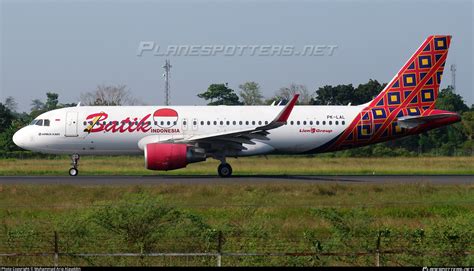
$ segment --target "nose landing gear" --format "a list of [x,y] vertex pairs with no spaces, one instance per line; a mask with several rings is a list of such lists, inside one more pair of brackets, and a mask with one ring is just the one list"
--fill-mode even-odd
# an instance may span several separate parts
[[71,157],[71,166],[72,166],[69,170],[69,175],[72,176],[77,176],[79,171],[78,172],[77,166],[78,168],[78,162],[80,158],[79,154],[73,154]]
[[77,176],[78,174],[78,169],[73,167],[69,169],[69,175],[72,176]]

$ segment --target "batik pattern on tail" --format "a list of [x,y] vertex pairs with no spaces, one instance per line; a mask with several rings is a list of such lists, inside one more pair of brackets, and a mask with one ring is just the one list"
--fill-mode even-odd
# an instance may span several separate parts
[[396,121],[398,117],[407,116],[422,116],[429,115],[434,108],[438,93],[451,39],[451,36],[441,35],[429,36],[425,41],[380,94],[366,106],[345,131],[334,140],[319,149],[319,151],[331,151],[356,147],[389,140],[395,138],[415,133],[416,131],[401,128]]

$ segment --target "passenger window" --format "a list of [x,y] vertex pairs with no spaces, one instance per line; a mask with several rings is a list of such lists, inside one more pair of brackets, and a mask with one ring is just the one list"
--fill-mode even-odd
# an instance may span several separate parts
[[45,119],[44,122],[44,126],[50,126],[50,120],[49,119]]
[[188,123],[185,121],[183,121],[183,125],[186,125]]
[[242,125],[244,123],[241,121],[239,121],[239,125]]
[[84,126],[88,124],[87,123],[85,120],[83,123]]
[[258,124],[261,125],[263,123],[260,121],[258,121]]
[[[160,123],[162,127],[164,125],[164,121],[162,121]],[[182,123],[185,124],[185,122]]]
[[200,122],[201,126],[204,125],[204,121],[202,121]]
[[167,122],[168,127],[171,123],[170,121],[167,121]]
[[313,125],[313,121],[310,121],[309,124],[312,125]]
[[290,121],[290,124],[293,125],[295,123],[292,121]]
[[324,121],[323,120],[322,125],[326,125],[326,121]]
[[209,121],[207,121],[207,125],[210,125],[212,123]]
[[303,125],[306,125],[306,121],[303,121]]
[[319,125],[320,124],[319,121],[316,121],[316,125]]
[[197,125],[197,121],[193,121],[193,124],[194,126]]
[[255,125],[255,121],[252,121],[252,125]]
[[220,121],[220,125],[223,125],[225,123],[222,121]]
[[335,125],[338,125],[340,123],[337,121],[335,121]]
[[236,125],[236,121],[233,121],[233,125]]
[[345,125],[345,121],[342,121],[342,125]]
[[329,125],[332,125],[332,121],[329,121]]
[[268,121],[265,121],[265,125],[269,124],[268,123]]
[[300,125],[300,121],[295,122],[298,124],[296,125]]
[[217,121],[214,121],[214,125],[217,125]]
[[41,119],[37,121],[36,124],[36,125],[41,126],[43,126],[43,120]]
[[244,122],[247,124],[245,125],[249,125],[249,121]]

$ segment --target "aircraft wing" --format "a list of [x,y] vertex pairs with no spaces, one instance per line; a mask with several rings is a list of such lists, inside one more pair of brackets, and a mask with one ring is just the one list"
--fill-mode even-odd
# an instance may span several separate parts
[[271,122],[265,125],[243,129],[200,135],[196,135],[180,138],[172,137],[163,140],[162,137],[151,135],[144,138],[138,142],[140,149],[144,149],[147,144],[154,143],[184,143],[196,145],[209,153],[213,153],[223,151],[238,151],[247,149],[241,144],[246,144],[255,145],[256,143],[252,141],[253,139],[264,140],[270,140],[267,136],[269,133],[268,131],[279,127],[285,125],[298,99],[299,94],[296,94],[292,99],[279,113]]
[[403,128],[409,128],[409,129],[418,127],[420,125],[428,123],[433,121],[437,121],[445,118],[449,118],[454,116],[458,116],[457,114],[453,113],[438,113],[436,114],[424,116],[406,116],[398,118],[398,125]]
[[291,100],[270,123],[262,126],[257,126],[252,128],[236,130],[203,135],[190,136],[186,138],[172,140],[176,143],[198,143],[199,146],[209,150],[212,149],[216,150],[221,149],[243,150],[246,148],[241,144],[256,144],[251,140],[255,139],[264,140],[269,140],[267,136],[269,133],[268,131],[279,127],[285,125],[298,99],[299,94],[296,94]]

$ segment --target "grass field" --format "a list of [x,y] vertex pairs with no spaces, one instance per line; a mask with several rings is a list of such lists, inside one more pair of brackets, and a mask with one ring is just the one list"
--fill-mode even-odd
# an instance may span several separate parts
[[[336,158],[300,156],[268,156],[268,158],[262,157],[253,157],[234,159],[228,159],[234,170],[234,175],[333,175],[356,174],[413,174],[417,175],[430,174],[474,174],[474,156],[468,157],[395,157],[373,158]],[[203,163],[189,164],[188,168],[165,172],[150,171],[145,169],[143,157],[139,156],[97,157],[91,157],[83,156],[80,161],[80,175],[208,175],[215,175],[218,161],[211,159]],[[55,159],[0,159],[0,175],[66,175],[71,161],[66,157]]]
[[[40,185],[0,185],[0,253],[23,252],[53,252],[53,231],[59,231],[59,251],[64,252],[100,253],[109,252],[211,252],[217,249],[216,233],[222,232],[224,239],[222,250],[226,252],[351,252],[375,251],[379,242],[379,250],[402,250],[401,254],[381,254],[380,265],[469,266],[474,265],[474,251],[474,185],[434,185],[420,182],[411,184],[341,184],[270,183],[260,184],[177,184],[110,186]],[[374,256],[343,256],[239,257],[223,256],[222,265],[291,265],[302,266],[325,265],[374,265]],[[59,264],[77,265],[215,265],[215,260],[202,257],[181,258],[81,257],[60,256]],[[0,265],[52,265],[52,257],[0,257]],[[324,159],[325,171],[335,166]],[[453,157],[449,163],[458,164]],[[365,159],[366,166],[373,159]],[[138,161],[127,161],[129,166]]]
[[[54,251],[53,232],[59,232],[58,251],[65,253],[94,253],[205,252],[217,252],[220,232],[222,252],[253,253],[298,253],[291,256],[225,256],[222,260],[223,265],[239,266],[280,265],[310,266],[325,265],[374,265],[375,250],[396,252],[381,254],[380,265],[463,266],[474,266],[474,185],[435,185],[421,182],[408,184],[294,183],[289,182],[245,184],[223,182],[222,184],[171,184],[114,186],[44,185],[0,185],[0,253],[41,253]],[[278,175],[409,174],[413,175],[436,174],[474,174],[474,157],[335,158],[317,157],[270,156],[233,159],[229,159],[236,175]],[[154,172],[143,169],[143,157],[83,157],[80,163],[81,175],[151,175],[155,174],[214,175],[218,162],[213,160],[190,165],[185,169],[167,172]],[[61,256],[58,263],[69,265],[216,265],[213,257],[93,257]],[[66,175],[70,161],[65,157],[56,159],[0,159],[0,175]],[[0,265],[52,265],[53,259],[49,256],[19,257],[0,257]],[[323,253],[346,253],[342,255],[327,256]],[[305,252],[312,252],[318,255],[300,256]]]

